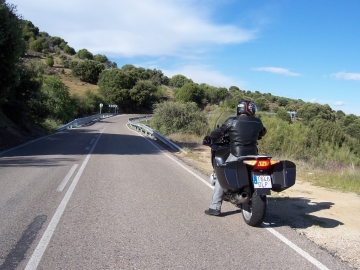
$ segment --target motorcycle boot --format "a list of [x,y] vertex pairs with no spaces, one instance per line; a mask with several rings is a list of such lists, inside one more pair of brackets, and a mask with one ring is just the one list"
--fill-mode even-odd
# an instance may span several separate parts
[[216,216],[220,216],[221,215],[221,211],[219,210],[214,209],[210,208],[207,210],[205,210],[205,214],[210,215]]

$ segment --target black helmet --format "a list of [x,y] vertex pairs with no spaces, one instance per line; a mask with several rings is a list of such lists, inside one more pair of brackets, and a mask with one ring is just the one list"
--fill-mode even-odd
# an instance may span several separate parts
[[250,115],[255,115],[255,114],[257,111],[257,106],[252,101],[246,100],[240,100],[237,107],[237,115],[243,114]]

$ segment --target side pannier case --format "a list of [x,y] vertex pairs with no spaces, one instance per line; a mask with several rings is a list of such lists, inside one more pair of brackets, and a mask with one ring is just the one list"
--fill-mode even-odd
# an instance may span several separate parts
[[279,192],[283,191],[292,186],[295,184],[296,176],[296,165],[292,162],[287,160],[283,160],[279,163],[274,165],[274,168],[272,176],[272,186],[271,190],[276,191],[274,192]]

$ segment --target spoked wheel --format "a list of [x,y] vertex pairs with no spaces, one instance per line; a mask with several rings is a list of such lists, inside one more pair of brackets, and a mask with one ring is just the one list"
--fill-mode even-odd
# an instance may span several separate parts
[[253,195],[251,201],[242,204],[242,212],[243,218],[246,224],[247,224],[254,227],[260,226],[264,219],[265,218],[267,205],[266,195]]

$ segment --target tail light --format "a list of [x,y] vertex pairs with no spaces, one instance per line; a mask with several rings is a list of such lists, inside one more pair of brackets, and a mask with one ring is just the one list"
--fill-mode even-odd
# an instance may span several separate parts
[[257,169],[260,170],[269,168],[271,166],[280,162],[279,160],[263,159],[260,159],[256,160],[245,160],[242,162],[255,168],[253,169]]

